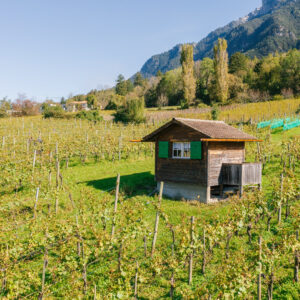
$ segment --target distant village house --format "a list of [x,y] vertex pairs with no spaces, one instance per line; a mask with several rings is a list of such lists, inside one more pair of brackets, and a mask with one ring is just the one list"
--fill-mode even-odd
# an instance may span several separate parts
[[84,111],[88,111],[89,109],[87,101],[74,101],[66,103],[65,108],[68,112]]

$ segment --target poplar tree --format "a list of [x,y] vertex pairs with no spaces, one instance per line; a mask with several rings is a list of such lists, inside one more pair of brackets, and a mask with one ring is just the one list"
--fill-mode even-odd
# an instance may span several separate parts
[[193,46],[188,44],[182,46],[181,55],[182,74],[183,86],[184,98],[185,102],[187,105],[191,104],[194,99],[195,99],[196,87],[196,81],[194,75],[194,67],[193,50]]
[[228,60],[227,45],[227,41],[224,39],[219,38],[218,41],[217,45],[215,45],[214,50],[214,58],[215,80],[215,86],[216,100],[220,102],[225,102],[228,98]]

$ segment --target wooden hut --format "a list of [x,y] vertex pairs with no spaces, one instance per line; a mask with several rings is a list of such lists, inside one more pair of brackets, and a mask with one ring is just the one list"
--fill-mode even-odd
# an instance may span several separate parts
[[142,139],[143,142],[155,142],[155,177],[159,187],[160,182],[164,181],[164,195],[173,198],[192,200],[198,200],[204,203],[214,202],[218,199],[222,199],[225,192],[231,190],[238,190],[242,193],[244,185],[254,184],[261,185],[261,180],[262,168],[260,163],[245,163],[245,142],[259,142],[258,139],[220,121],[199,120],[195,119],[175,118]]

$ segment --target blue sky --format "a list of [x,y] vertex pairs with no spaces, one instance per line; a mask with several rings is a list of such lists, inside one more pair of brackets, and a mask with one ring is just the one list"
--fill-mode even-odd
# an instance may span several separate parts
[[245,15],[257,7],[261,6],[261,0],[180,0],[32,0],[0,0],[0,98],[7,96],[14,101],[20,92],[37,101],[42,101],[49,97],[57,101],[62,96],[66,97],[70,94],[85,93],[92,89],[113,85],[118,74],[122,73],[125,77],[129,77],[141,68],[144,62],[153,55],[168,50],[179,43],[190,42],[196,42],[218,27],[225,25],[229,22]]

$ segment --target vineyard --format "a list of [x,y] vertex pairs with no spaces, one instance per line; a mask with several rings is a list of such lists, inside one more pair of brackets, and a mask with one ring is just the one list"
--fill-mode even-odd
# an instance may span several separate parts
[[[80,120],[44,120],[39,117],[2,119],[0,125],[0,298],[5,299],[54,299],[58,298],[77,299],[156,299],[160,298],[185,299],[299,299],[300,289],[299,275],[300,243],[299,239],[300,215],[300,127],[286,131],[267,128],[258,129],[254,121],[263,121],[269,118],[284,118],[295,114],[299,105],[299,100],[290,100],[282,104],[251,104],[221,112],[221,118],[264,140],[260,145],[252,144],[247,146],[246,155],[248,161],[261,161],[263,165],[263,191],[249,189],[241,199],[235,196],[226,201],[211,205],[165,199],[154,193],[154,146],[147,143],[131,143],[130,140],[138,140],[159,126],[164,112],[154,115],[147,124],[125,126],[106,121],[96,123]],[[262,105],[259,114],[256,105]],[[165,118],[171,117],[167,111]]]

